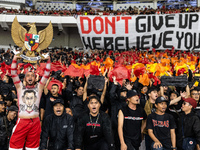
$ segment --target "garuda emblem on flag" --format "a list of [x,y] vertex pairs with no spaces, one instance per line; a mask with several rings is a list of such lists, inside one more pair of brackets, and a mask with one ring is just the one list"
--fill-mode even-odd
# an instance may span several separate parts
[[31,34],[26,33],[25,36],[25,46],[28,50],[33,51],[37,49],[39,45],[39,35]]

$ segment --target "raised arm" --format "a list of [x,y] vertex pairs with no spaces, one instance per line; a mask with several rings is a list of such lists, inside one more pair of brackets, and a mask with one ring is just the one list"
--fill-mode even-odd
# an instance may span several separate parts
[[42,87],[42,89],[45,85],[49,77],[50,73],[51,66],[50,57],[46,57],[48,58],[48,62],[47,60],[45,71],[43,76],[40,82],[39,83],[40,87]]
[[111,105],[115,105],[116,104],[115,100],[117,99],[116,92],[118,85],[118,83],[116,81],[116,77],[113,77],[113,83],[111,84],[111,88],[109,92],[110,102],[111,100]]
[[104,103],[104,101],[106,93],[108,80],[105,76],[105,83],[103,91],[100,99],[102,104]]
[[181,92],[179,97],[176,98],[170,101],[170,105],[174,105],[174,104],[179,102],[182,98],[183,96],[183,98],[187,98],[187,92],[183,91],[185,92]]
[[162,86],[160,86],[160,93],[162,97],[165,97],[164,92],[164,87]]
[[11,76],[13,81],[16,88],[17,89],[21,88],[19,87],[22,86],[22,84],[20,80],[18,75],[17,74],[17,58],[21,58],[20,57],[15,55],[12,62],[11,69]]
[[48,93],[48,88],[47,88],[49,83],[51,79],[51,77],[49,77],[44,87],[44,94],[47,95]]
[[66,78],[65,78],[62,84],[63,85],[62,90],[65,90],[67,85],[67,81]]
[[87,92],[88,80],[89,76],[86,77],[86,82],[84,86],[83,95],[83,100],[84,102],[87,98]]
[[187,98],[186,96],[187,99],[190,95],[190,89],[188,84],[186,87]]
[[73,98],[73,93],[72,95],[73,91],[72,92],[73,88],[73,79],[70,79],[67,85],[67,87],[65,91],[66,96],[67,95],[66,99],[69,103]]

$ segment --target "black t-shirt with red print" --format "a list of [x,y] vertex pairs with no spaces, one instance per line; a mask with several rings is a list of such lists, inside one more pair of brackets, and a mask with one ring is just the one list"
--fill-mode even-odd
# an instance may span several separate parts
[[94,117],[89,114],[89,112],[83,114],[78,118],[75,131],[75,147],[76,149],[80,149],[83,145],[86,146],[88,146],[96,143],[103,139],[108,143],[108,146],[112,147],[114,142],[112,135],[111,121],[108,115],[102,111],[100,111],[98,115]]
[[147,116],[144,110],[141,106],[137,105],[136,108],[136,110],[132,110],[132,109],[128,107],[128,105],[124,107],[121,110],[124,116],[123,131],[123,135],[125,139],[128,139],[132,141],[133,142],[131,142],[133,146],[139,147],[141,142],[141,129],[142,121],[145,120],[146,120]]
[[160,141],[164,148],[169,149],[171,149],[172,144],[171,141],[171,136],[170,129],[175,129],[176,127],[176,125],[174,119],[172,115],[166,113],[163,115],[159,115],[155,113],[151,113],[147,118],[147,123],[146,128],[148,129],[152,129],[154,134],[159,141]]

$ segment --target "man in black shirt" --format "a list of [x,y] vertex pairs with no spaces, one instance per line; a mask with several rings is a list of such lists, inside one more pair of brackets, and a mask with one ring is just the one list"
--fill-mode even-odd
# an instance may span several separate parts
[[19,109],[15,106],[10,106],[8,109],[7,115],[5,116],[0,116],[0,150],[7,150],[8,148],[9,139],[10,139],[13,127],[15,126],[16,118],[18,110]]
[[111,121],[108,115],[102,111],[99,111],[101,104],[99,97],[95,96],[90,96],[89,99],[88,107],[90,112],[84,114],[78,118],[75,133],[75,146],[76,150],[80,150],[84,148],[86,150],[114,150],[114,141],[112,135]]
[[47,87],[49,82],[51,78],[51,76],[48,80],[44,89],[44,93],[41,100],[40,105],[40,110],[41,116],[40,114],[41,124],[42,122],[48,115],[53,114],[53,102],[57,99],[61,99],[60,95],[58,94],[59,90],[59,86],[57,84],[53,84],[51,88],[51,91],[48,91]]
[[120,141],[118,135],[118,113],[119,111],[122,107],[127,105],[126,100],[127,93],[128,89],[127,88],[123,86],[121,87],[117,81],[116,82],[116,77],[113,77],[113,82],[110,87],[111,87],[110,91],[109,92],[109,96],[111,105],[110,112],[111,116],[111,120],[113,131],[115,143],[116,149],[119,150],[120,145]]
[[72,111],[73,116],[75,123],[77,122],[77,118],[85,111],[84,106],[85,106],[85,102],[86,102],[84,98],[83,100],[83,91],[84,87],[81,85],[77,86],[75,92],[76,90],[76,94],[73,94],[73,85],[74,87],[73,82],[74,82],[71,78],[67,86],[66,93],[67,98],[66,96],[66,98],[69,103],[70,108]]
[[[199,118],[195,112],[194,109],[196,108],[197,104],[194,98],[188,98],[184,99],[183,97],[182,111],[183,111],[180,115],[179,121],[177,127],[177,144],[178,150],[186,150],[193,149],[197,146],[195,145],[198,144],[198,146],[197,150],[199,150],[200,140],[200,122]],[[187,140],[188,138],[188,142],[186,142]]]
[[152,145],[152,150],[175,150],[176,148],[176,140],[175,131],[176,125],[173,116],[165,113],[165,112],[167,108],[167,100],[163,97],[158,97],[155,102],[156,112],[149,115],[147,119],[147,125],[148,133],[152,140],[154,141]]
[[196,103],[197,103],[197,107],[194,109],[199,118],[200,118],[200,103],[199,98],[200,100],[199,88],[196,87],[190,91],[191,98],[195,99]]
[[[174,118],[176,125],[179,117],[179,113],[181,112],[182,101],[180,99],[180,101],[174,104],[175,105],[170,105],[168,109],[167,108],[166,113],[171,114]],[[170,94],[170,101],[171,101],[178,98],[179,97],[179,93],[175,91],[171,91]]]
[[[48,148],[48,150],[72,150],[73,148],[73,137],[74,125],[72,115],[71,117],[68,113],[67,115],[64,108],[64,101],[61,99],[56,99],[53,103],[53,109],[54,113],[50,115],[49,115],[45,118],[43,127],[42,129],[40,149],[43,150]],[[49,136],[49,142],[47,147],[47,145],[48,138]]]
[[5,111],[6,103],[5,101],[0,101],[0,116],[4,115]]
[[6,146],[6,138],[5,140],[6,133],[5,132],[5,128],[2,128],[3,124],[4,125],[5,111],[5,107],[6,103],[4,101],[0,101],[0,149],[4,150]]
[[141,135],[143,131],[146,126],[146,120],[147,116],[143,108],[139,105],[138,105],[140,102],[139,97],[136,91],[134,90],[129,90],[127,93],[128,106],[123,107],[119,112],[118,117],[118,130],[121,146],[121,150],[138,150],[141,142]]

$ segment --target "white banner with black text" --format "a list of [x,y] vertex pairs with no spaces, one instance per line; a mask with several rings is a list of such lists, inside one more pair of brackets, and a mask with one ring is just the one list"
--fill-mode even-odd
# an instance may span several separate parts
[[116,50],[122,50],[126,49],[135,48],[143,50],[155,48],[156,49],[169,49],[173,47],[178,50],[200,50],[200,13],[182,13],[180,14],[151,15],[118,16],[79,16],[77,20],[78,27],[82,42],[85,48],[95,49]]

